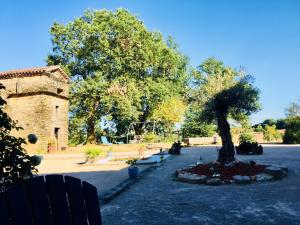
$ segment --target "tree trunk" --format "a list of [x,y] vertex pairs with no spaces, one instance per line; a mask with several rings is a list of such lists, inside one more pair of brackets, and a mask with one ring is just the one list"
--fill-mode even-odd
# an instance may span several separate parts
[[227,115],[225,114],[219,114],[217,118],[218,127],[219,131],[222,141],[222,147],[219,151],[218,160],[220,162],[228,162],[233,161],[235,160],[234,155],[235,155],[234,146],[231,135],[230,130],[230,126],[227,120]]
[[87,143],[94,144],[96,144],[95,126],[95,122],[93,118],[89,118],[87,124]]

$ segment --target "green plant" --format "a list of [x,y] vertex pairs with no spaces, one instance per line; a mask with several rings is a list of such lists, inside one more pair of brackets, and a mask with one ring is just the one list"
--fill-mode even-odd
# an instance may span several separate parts
[[263,147],[256,142],[250,142],[246,141],[239,144],[240,145],[236,147],[236,150],[237,154],[243,154],[247,155],[250,154],[259,155],[263,154]]
[[36,135],[34,134],[30,134],[29,133],[28,138],[29,143],[34,144],[36,143],[38,139]]
[[106,151],[103,151],[105,150],[89,147],[85,149],[85,154],[87,163],[88,162],[93,163],[97,157],[101,156],[105,156],[106,155]]
[[269,141],[273,141],[277,140],[281,138],[281,134],[279,132],[276,128],[276,125],[271,125],[273,126],[267,125],[266,125],[263,131],[264,137],[265,140]]
[[54,138],[49,138],[48,141],[48,146],[55,146],[56,144],[56,139]]
[[239,137],[239,143],[247,142],[251,142],[254,141],[254,137],[253,137],[252,133],[242,133]]
[[285,133],[283,137],[283,143],[290,144],[299,144],[300,142],[300,116],[293,116],[295,117],[291,117],[287,118],[286,123],[286,129]]
[[[28,155],[22,145],[27,143],[24,138],[15,137],[10,134],[12,130],[18,130],[23,128],[17,126],[16,122],[11,119],[8,114],[3,111],[3,108],[6,103],[0,96],[0,159],[0,193],[6,190],[10,187],[16,184],[20,183],[25,179],[32,176],[32,174],[37,172],[37,171],[31,157]],[[0,85],[0,90],[5,88],[1,83]]]
[[136,163],[138,159],[136,158],[132,158],[134,157],[131,158],[125,162],[127,163],[127,164],[131,166],[135,164]]
[[148,143],[153,143],[157,141],[158,140],[158,136],[153,133],[148,133],[144,135],[143,138],[143,142]]
[[37,166],[41,164],[43,157],[42,156],[34,155],[32,156],[31,157],[31,162],[33,166]]
[[43,149],[39,149],[35,152],[38,154],[41,154],[42,155],[47,153],[47,150]]

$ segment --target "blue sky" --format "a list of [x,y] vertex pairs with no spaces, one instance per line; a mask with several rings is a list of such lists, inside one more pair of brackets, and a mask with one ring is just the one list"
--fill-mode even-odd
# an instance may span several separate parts
[[216,1],[212,0],[182,0],[164,1],[160,0],[118,1],[100,0],[96,1],[64,0],[45,0],[41,1],[29,0],[1,0],[0,5],[0,71],[11,69],[45,65],[46,55],[51,52],[51,44],[49,30],[54,21],[65,23],[81,15],[85,9],[107,9],[114,10],[120,7],[127,8],[141,19],[150,30],[158,30],[165,36],[169,35],[173,36],[179,45],[181,51],[189,57],[192,66],[197,66],[206,58],[213,56],[221,60],[226,64],[236,68],[243,67],[256,78],[256,85],[261,89],[261,101],[263,109],[252,117],[252,122],[258,122],[267,118],[284,118],[284,109],[293,101],[297,101],[300,97],[300,15],[300,1],[278,0],[237,1],[231,0]]

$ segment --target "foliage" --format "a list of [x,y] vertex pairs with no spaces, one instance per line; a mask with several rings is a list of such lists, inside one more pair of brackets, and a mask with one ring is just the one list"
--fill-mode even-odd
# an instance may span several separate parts
[[276,125],[271,125],[273,126],[266,125],[263,130],[264,138],[265,140],[269,141],[273,141],[277,140],[281,138],[281,134],[279,132],[276,128]]
[[132,166],[136,163],[138,159],[136,158],[132,158],[132,157],[126,161],[127,164],[131,166]]
[[236,148],[237,155],[238,154],[246,154],[246,155],[250,154],[259,155],[263,154],[263,147],[256,142],[246,141],[245,142],[241,142]]
[[34,144],[36,143],[38,139],[36,135],[34,134],[30,134],[29,133],[28,138],[29,143]]
[[146,133],[143,137],[143,142],[148,143],[153,143],[158,141],[159,139],[159,138],[156,134],[152,133]]
[[32,156],[31,157],[31,162],[33,166],[37,166],[41,164],[43,157],[42,156],[34,155]]
[[285,129],[285,119],[278,119],[276,122],[276,129]]
[[170,134],[172,127],[176,122],[180,122],[182,120],[185,110],[186,107],[183,101],[178,97],[171,97],[161,102],[153,111],[151,118],[155,121],[162,122],[160,123],[164,124]]
[[292,102],[286,110],[286,116],[289,117],[296,117],[300,116],[300,103],[294,102]]
[[[26,144],[25,139],[15,137],[10,134],[12,130],[18,130],[23,128],[17,126],[16,122],[11,119],[8,114],[3,111],[3,108],[6,103],[0,96],[0,169],[0,192],[4,191],[11,186],[17,184],[21,182],[26,178],[32,176],[32,171],[33,173],[37,172],[35,166],[32,162],[32,158],[27,154],[21,144]],[[0,90],[5,88],[0,83]]]
[[181,128],[181,132],[184,138],[185,137],[209,137],[213,136],[216,131],[216,127],[212,124],[205,122],[201,117],[201,111],[200,109],[196,107],[190,106],[186,112],[184,122]]
[[104,156],[106,155],[106,151],[92,147],[87,146],[85,149],[85,154],[87,162],[89,162],[93,163],[96,159],[96,158],[100,156]]
[[264,127],[260,124],[258,124],[254,129],[255,132],[263,132],[264,131]]
[[[244,76],[236,81],[235,84],[226,89],[221,91],[214,96],[205,103],[204,108],[203,118],[208,121],[216,121],[218,126],[218,130],[222,140],[222,147],[219,153],[219,161],[234,161],[234,147],[232,142],[232,138],[230,132],[230,126],[228,122],[229,117],[236,120],[247,117],[252,113],[257,111],[260,107],[258,102],[259,94],[259,90],[252,85],[252,78],[249,76]],[[224,73],[231,73],[231,70],[224,69]]]
[[54,138],[49,138],[48,141],[48,146],[56,146],[56,139]]
[[252,133],[242,133],[239,137],[239,143],[246,142],[251,142],[255,139],[254,138]]
[[299,144],[300,142],[300,116],[293,116],[295,117],[290,117],[286,119],[286,129],[285,133],[283,137],[283,143],[288,144]]
[[[70,93],[70,120],[71,128],[75,128],[74,132],[70,132],[72,143],[82,143],[83,139],[91,143],[96,141],[95,131],[103,117],[110,118],[116,129],[118,135],[123,134],[130,123],[134,121],[144,122],[149,120],[155,109],[168,98],[176,94],[182,96],[185,92],[187,77],[186,68],[187,58],[178,51],[177,46],[170,37],[165,42],[161,33],[148,31],[142,21],[125,9],[119,9],[114,12],[106,10],[87,10],[84,15],[65,25],[54,23],[50,30],[53,47],[53,51],[48,57],[47,61],[50,66],[60,64],[70,75],[72,82]],[[138,134],[142,133],[141,128],[138,124],[135,128]]]
[[255,124],[253,127],[255,131],[259,132],[263,132],[263,130],[268,124],[268,126],[272,126],[275,125],[276,127],[276,129],[285,129],[285,120],[283,119],[277,119],[279,120],[273,119],[267,119],[265,120],[261,123]]

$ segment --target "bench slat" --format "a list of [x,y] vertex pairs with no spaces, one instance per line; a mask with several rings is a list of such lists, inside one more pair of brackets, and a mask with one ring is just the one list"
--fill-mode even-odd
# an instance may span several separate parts
[[8,204],[13,220],[13,224],[18,225],[34,225],[33,223],[32,216],[28,201],[27,200],[27,196],[23,185],[18,185],[6,191],[6,195]]
[[46,177],[46,181],[47,189],[49,194],[51,207],[54,218],[54,224],[57,225],[72,225],[71,222],[70,214],[67,200],[66,191],[64,180],[62,175],[47,175]]
[[35,222],[36,225],[53,225],[53,218],[50,212],[50,207],[47,194],[47,190],[46,185],[42,176],[28,180],[26,183],[26,188],[29,196],[30,204],[32,209]]
[[8,209],[7,204],[5,200],[4,195],[1,195],[0,198],[0,219],[1,225],[11,225],[11,223]]
[[84,195],[86,202],[87,214],[89,222],[89,225],[102,225],[100,210],[99,202],[98,198],[97,189],[92,185],[84,181],[82,182]]
[[70,208],[73,225],[88,225],[87,217],[86,214],[86,210],[83,193],[82,187],[81,180],[78,179],[73,177],[67,176],[65,178],[66,188],[68,195],[69,204]]

